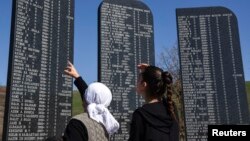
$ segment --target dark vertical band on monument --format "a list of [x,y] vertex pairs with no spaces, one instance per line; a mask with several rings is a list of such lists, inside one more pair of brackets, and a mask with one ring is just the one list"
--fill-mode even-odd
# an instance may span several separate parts
[[57,135],[62,135],[67,123],[71,117],[72,79],[63,72],[67,64],[67,60],[73,61],[73,41],[74,19],[74,0],[35,0],[31,1],[17,0],[13,0],[12,18],[10,43],[9,60],[7,86],[3,140],[9,141],[10,140],[45,140],[47,137]]
[[133,111],[138,107],[142,105],[143,101],[136,93],[135,88],[139,72],[136,65],[143,62],[154,65],[155,61],[154,52],[153,18],[152,13],[148,7],[140,1],[132,0],[104,0],[100,5],[98,13],[98,59],[98,80],[108,86],[111,90],[113,94],[113,100],[109,109],[111,112],[119,122],[121,127],[117,134],[112,137],[112,140],[121,141],[127,140],[129,136],[129,124]]
[[184,102],[185,120],[187,136],[187,140],[207,139],[207,124],[249,124],[249,113],[247,103],[245,84],[239,36],[238,29],[237,19],[233,12],[226,8],[222,7],[206,7],[202,8],[190,8],[176,9],[180,60]]

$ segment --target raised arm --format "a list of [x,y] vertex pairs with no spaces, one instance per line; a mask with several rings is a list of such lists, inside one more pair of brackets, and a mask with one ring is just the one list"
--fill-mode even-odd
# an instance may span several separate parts
[[82,100],[85,101],[84,96],[86,88],[87,90],[88,85],[86,83],[79,74],[72,63],[69,61],[68,60],[68,64],[64,71],[66,74],[74,78],[75,79],[74,83],[78,89],[81,95]]

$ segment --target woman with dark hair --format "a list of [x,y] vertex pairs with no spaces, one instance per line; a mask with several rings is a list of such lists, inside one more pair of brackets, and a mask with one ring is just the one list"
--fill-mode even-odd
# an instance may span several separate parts
[[[141,64],[137,66],[141,71],[138,79],[137,86],[137,93],[141,95],[146,100],[146,104],[139,108],[134,111],[132,119],[130,130],[130,136],[129,141],[179,141],[179,129],[176,116],[175,115],[174,104],[172,98],[172,87],[173,79],[170,73],[166,72],[159,68],[154,66],[150,66],[146,64]],[[168,96],[164,97],[164,95],[165,94]]]

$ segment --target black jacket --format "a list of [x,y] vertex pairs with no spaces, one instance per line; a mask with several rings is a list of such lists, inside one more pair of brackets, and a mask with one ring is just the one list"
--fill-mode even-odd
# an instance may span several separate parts
[[[66,141],[87,141],[88,139],[88,135],[87,130],[84,124],[81,122],[75,119],[71,119],[66,128],[64,133],[63,140]],[[84,98],[85,90],[86,90],[88,86],[84,80],[83,81],[82,77],[78,77],[74,82],[74,83],[78,89],[81,95],[82,100],[84,100]]]
[[167,111],[166,104],[162,102],[158,102],[154,103],[146,104],[144,106],[137,109],[133,114],[130,130],[130,136],[129,141],[178,141],[179,139],[179,129],[178,124],[176,121],[172,120],[168,112]]

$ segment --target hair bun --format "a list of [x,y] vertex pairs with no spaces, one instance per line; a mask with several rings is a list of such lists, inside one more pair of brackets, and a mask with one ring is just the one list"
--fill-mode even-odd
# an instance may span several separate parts
[[173,82],[173,78],[171,74],[168,72],[166,71],[162,73],[162,78],[163,82],[165,82],[167,84],[172,84]]

